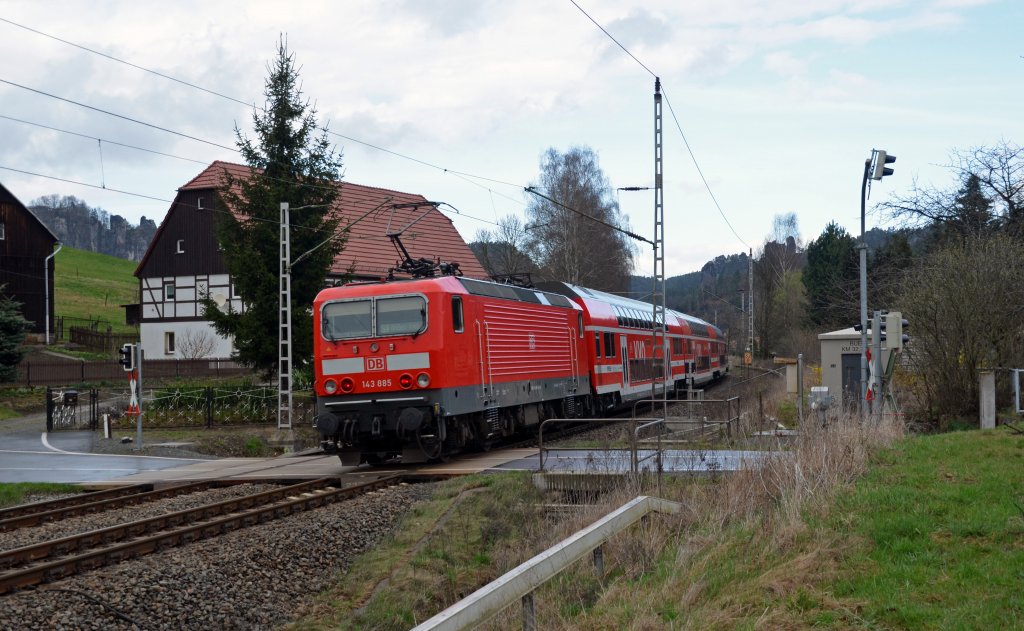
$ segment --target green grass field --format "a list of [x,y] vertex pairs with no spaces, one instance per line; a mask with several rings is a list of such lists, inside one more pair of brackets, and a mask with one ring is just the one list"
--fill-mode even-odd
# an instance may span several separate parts
[[831,585],[836,598],[860,605],[856,617],[835,616],[833,611],[819,617],[814,623],[912,629],[949,628],[978,629],[1007,629],[1024,627],[1024,438],[1000,430],[959,432],[907,440],[884,454],[851,494],[842,499],[830,525],[835,532],[847,532],[857,544],[848,549],[848,567]]
[[136,303],[138,299],[138,280],[132,275],[138,263],[132,261],[72,248],[65,247],[55,256],[55,312],[57,316],[107,320],[116,332],[125,332],[134,330],[125,324],[125,313],[122,304]]

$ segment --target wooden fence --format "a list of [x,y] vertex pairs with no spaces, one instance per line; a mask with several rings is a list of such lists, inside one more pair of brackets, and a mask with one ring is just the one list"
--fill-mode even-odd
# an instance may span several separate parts
[[85,327],[70,327],[70,342],[80,346],[89,351],[100,353],[106,353],[113,356],[116,350],[124,344],[136,343],[139,337],[137,333],[119,334],[112,333],[110,327],[104,332]]
[[[127,375],[118,362],[114,359],[107,361],[64,360],[44,361],[24,361],[18,366],[16,384],[27,386],[55,385],[62,386],[74,384],[96,383],[127,380]],[[143,378],[145,383],[164,382],[181,378],[202,378],[253,375],[252,370],[228,359],[162,359],[158,360],[146,360],[143,366]]]

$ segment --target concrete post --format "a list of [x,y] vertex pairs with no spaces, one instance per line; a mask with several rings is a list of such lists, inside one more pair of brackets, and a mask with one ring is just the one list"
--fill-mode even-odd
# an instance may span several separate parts
[[989,370],[979,372],[979,382],[980,402],[979,406],[980,426],[981,429],[994,429],[996,418],[995,383],[995,376],[994,372]]

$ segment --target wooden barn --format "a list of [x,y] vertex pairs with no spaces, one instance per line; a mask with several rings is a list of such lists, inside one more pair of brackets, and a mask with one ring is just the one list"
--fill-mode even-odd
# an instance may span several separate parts
[[52,331],[54,308],[54,264],[52,255],[58,239],[47,226],[6,188],[0,183],[0,283],[3,287],[3,294],[21,303],[23,316],[32,322],[30,332],[41,334],[46,331],[48,316]]
[[[232,342],[216,333],[211,323],[202,317],[201,295],[207,294],[224,309],[243,310],[244,306],[221,258],[215,235],[215,225],[218,209],[217,191],[227,171],[235,177],[249,177],[251,173],[248,166],[216,161],[180,189],[135,272],[139,280],[140,302],[138,309],[142,345],[147,358],[227,358],[233,351]],[[347,245],[334,262],[331,276],[341,278],[351,270],[355,279],[381,279],[397,261],[396,251],[386,235],[390,220],[399,227],[422,215],[414,230],[402,240],[413,257],[436,257],[460,263],[464,275],[486,279],[486,272],[448,218],[435,208],[408,208],[393,216],[388,210],[371,211],[391,205],[426,204],[426,199],[420,195],[342,182],[335,209],[342,217],[353,218],[369,215],[353,227]]]

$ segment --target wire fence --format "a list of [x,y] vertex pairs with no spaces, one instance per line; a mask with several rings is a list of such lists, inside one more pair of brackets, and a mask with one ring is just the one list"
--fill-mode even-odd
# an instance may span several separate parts
[[[263,386],[184,386],[178,387],[144,389],[141,402],[143,429],[180,429],[271,425],[277,423],[278,392],[276,388]],[[127,430],[136,428],[137,416],[128,413],[131,392],[127,389],[106,389],[46,388],[47,431],[98,429],[107,418],[112,430]],[[315,409],[315,401],[312,391],[293,392],[294,423],[312,425]]]
[[[105,382],[126,380],[126,373],[115,359],[96,361],[66,359],[62,360],[39,360],[23,361],[17,368],[16,386],[65,386],[69,384],[80,384],[86,391],[85,384],[101,384]],[[147,359],[144,368],[144,378],[147,383],[160,383],[179,379],[251,376],[254,371],[229,359],[181,359],[151,360]]]

